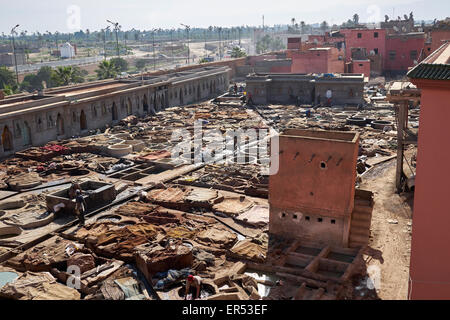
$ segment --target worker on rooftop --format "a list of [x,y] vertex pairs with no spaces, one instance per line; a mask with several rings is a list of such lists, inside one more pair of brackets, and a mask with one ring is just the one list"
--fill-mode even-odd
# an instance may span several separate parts
[[[199,299],[202,285],[202,278],[198,276],[189,275],[187,279],[185,294],[184,300],[185,299],[186,300],[188,294],[192,294],[193,300],[198,299]],[[190,292],[190,291],[194,291],[195,292]]]
[[74,199],[76,196],[76,191],[79,190],[80,190],[81,193],[81,189],[82,190],[80,185],[79,184],[79,183],[74,180],[73,182],[72,180],[72,184],[68,191],[68,192],[69,199]]
[[86,202],[81,192],[81,190],[76,190],[76,195],[75,202],[76,200],[75,208],[75,212],[76,214],[79,218],[80,224],[79,222],[80,226],[84,226],[85,220],[85,216],[84,218],[85,212],[87,207]]

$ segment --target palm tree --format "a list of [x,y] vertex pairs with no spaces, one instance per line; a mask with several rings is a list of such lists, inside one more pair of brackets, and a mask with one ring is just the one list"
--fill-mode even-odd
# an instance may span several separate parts
[[52,81],[53,81],[59,86],[66,86],[70,84],[71,82],[73,71],[72,67],[68,66],[69,67],[59,67],[55,70],[53,71],[52,76]]
[[52,82],[56,84],[58,86],[66,86],[75,83],[81,83],[85,81],[84,76],[85,76],[87,72],[82,70],[77,67],[67,66],[65,67],[59,67],[55,70],[53,70],[51,77]]
[[304,34],[305,32],[305,22],[303,21],[300,22],[301,29],[301,33]]
[[96,70],[97,75],[99,80],[105,79],[114,78],[118,75],[119,71],[119,69],[113,62],[107,61],[103,61],[98,65],[99,69]]

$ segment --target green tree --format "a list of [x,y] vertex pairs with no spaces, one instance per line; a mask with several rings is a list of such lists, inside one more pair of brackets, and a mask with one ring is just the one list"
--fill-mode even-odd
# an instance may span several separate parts
[[15,86],[9,85],[5,85],[3,88],[4,93],[6,96],[16,94],[14,93],[18,93],[17,86],[13,85]]
[[24,77],[24,79],[20,85],[20,89],[21,91],[26,90],[24,91],[32,92],[36,90],[41,90],[44,88],[41,80],[38,75],[33,74],[29,74]]
[[55,84],[53,83],[51,78],[52,74],[52,68],[49,66],[43,66],[45,67],[41,67],[37,73],[37,75],[41,82],[45,82],[47,88],[51,88],[55,86]]
[[231,57],[234,58],[238,58],[245,57],[246,55],[245,50],[244,52],[241,48],[237,47],[234,47],[232,50]]
[[5,88],[5,86],[9,86],[13,88],[16,87],[16,81],[14,73],[4,66],[0,66],[0,88]]
[[99,80],[107,79],[116,77],[120,71],[118,67],[111,61],[102,61],[99,65],[97,71],[96,69],[97,76]]
[[126,72],[128,69],[128,63],[125,59],[121,58],[114,58],[109,61],[114,64],[119,70],[119,72]]
[[51,78],[52,82],[58,86],[65,86],[76,83],[81,83],[85,81],[84,76],[85,78],[86,72],[77,67],[73,67],[69,66],[67,67],[59,67],[55,70],[53,70]]
[[355,13],[353,16],[353,23],[356,25],[360,24],[359,23],[359,15]]
[[144,59],[139,59],[137,60],[136,60],[135,64],[137,69],[140,70],[144,69],[146,65],[146,60]]

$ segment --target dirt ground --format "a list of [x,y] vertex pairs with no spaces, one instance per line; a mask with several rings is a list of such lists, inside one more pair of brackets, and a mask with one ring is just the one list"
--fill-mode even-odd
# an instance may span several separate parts
[[[373,259],[369,260],[367,266],[379,266],[380,274],[379,286],[377,291],[378,297],[384,300],[407,300],[411,241],[412,206],[413,200],[412,194],[403,194],[399,195],[395,193],[395,181],[396,159],[393,159],[385,163],[379,165],[374,168],[363,177],[361,188],[373,192],[375,202],[372,219],[371,232],[369,247],[381,251],[382,256],[379,260]],[[376,274],[377,268],[372,267]]]

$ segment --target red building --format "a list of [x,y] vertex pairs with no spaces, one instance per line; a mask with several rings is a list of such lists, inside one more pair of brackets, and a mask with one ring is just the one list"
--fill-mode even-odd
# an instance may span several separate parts
[[426,52],[427,50],[426,55],[430,54],[430,52],[434,52],[436,50],[441,46],[447,41],[450,41],[450,29],[435,29],[430,32],[430,42],[428,46]]
[[359,73],[364,74],[365,77],[370,77],[371,71],[371,62],[368,58],[364,60],[352,60],[352,62],[348,64],[348,68],[347,71],[349,73]]
[[421,91],[421,105],[416,177],[411,250],[409,291],[408,299],[450,299],[450,252],[449,248],[450,238],[450,206],[448,202],[449,194],[450,168],[446,165],[450,157],[450,150],[448,146],[450,139],[450,130],[448,124],[450,117],[450,43],[446,43],[408,73],[408,77]]
[[290,50],[300,50],[301,48],[302,40],[301,42],[301,37],[290,37],[292,38],[288,38],[288,42],[287,49]]
[[339,32],[345,36],[346,54],[346,62],[350,62],[351,58],[351,52],[352,48],[364,48],[368,54],[380,55],[381,57],[385,57],[386,53],[386,30],[382,29],[344,29]]
[[287,58],[292,58],[292,64],[291,73],[344,73],[344,52],[332,47],[330,48],[312,48],[306,51],[290,50],[287,51]]
[[400,34],[386,36],[386,54],[384,57],[384,71],[388,73],[401,73],[407,71],[409,67],[415,66],[424,56],[423,50],[425,45],[425,34],[421,31],[416,33]]

